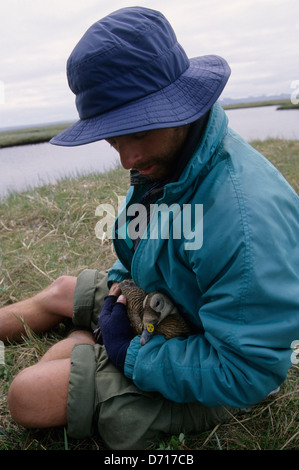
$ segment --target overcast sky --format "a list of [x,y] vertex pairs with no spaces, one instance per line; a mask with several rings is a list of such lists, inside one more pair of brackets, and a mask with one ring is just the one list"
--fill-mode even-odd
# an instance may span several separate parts
[[67,59],[73,48],[91,24],[113,11],[126,6],[138,5],[160,10],[168,18],[175,30],[179,41],[190,58],[207,54],[215,54],[223,56],[231,66],[232,74],[222,96],[236,98],[269,94],[292,93],[291,84],[294,80],[299,80],[299,0],[152,0],[132,2],[121,0],[3,0],[1,3],[0,26],[0,127],[18,126],[78,119],[73,96],[67,85],[65,69]]

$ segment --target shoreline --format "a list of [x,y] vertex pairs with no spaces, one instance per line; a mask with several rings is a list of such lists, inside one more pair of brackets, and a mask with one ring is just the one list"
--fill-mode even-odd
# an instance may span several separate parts
[[0,149],[15,146],[35,144],[49,142],[50,139],[67,128],[71,126],[74,122],[70,122],[66,123],[47,124],[39,126],[33,126],[21,128],[12,129],[0,131]]
[[[39,126],[38,125],[27,127],[0,131],[0,149],[15,146],[35,144],[49,142],[50,139],[70,126],[75,122],[65,122],[67,123],[46,124]],[[299,110],[299,105],[295,105],[290,102],[290,100],[268,100],[270,101],[251,102],[222,105],[224,110],[229,110],[250,108],[270,106],[278,106],[276,110]]]
[[[99,168],[80,171],[78,169],[72,172],[61,170],[58,175],[57,172],[51,173],[51,170],[45,174],[40,174],[37,180],[33,177],[30,181],[23,171],[20,176],[21,182],[17,178],[11,181],[5,177],[2,180],[0,195],[0,206],[8,197],[20,194],[35,193],[43,190],[41,188],[51,188],[65,184],[67,186],[71,185],[76,185],[78,180],[83,179],[95,178],[99,181],[101,178],[105,181],[110,172],[122,168],[117,159],[115,166],[99,169]],[[249,144],[262,154],[276,166],[293,187],[299,195],[299,183],[298,179],[299,171],[299,140],[289,139],[269,138],[264,140],[254,139],[250,140]],[[87,187],[84,182],[83,187]]]
[[279,100],[274,100],[251,102],[234,103],[225,105],[222,106],[224,110],[242,109],[249,108],[263,107],[270,106],[277,106],[277,110],[299,110],[299,103],[298,105],[294,104],[288,99],[283,99]]

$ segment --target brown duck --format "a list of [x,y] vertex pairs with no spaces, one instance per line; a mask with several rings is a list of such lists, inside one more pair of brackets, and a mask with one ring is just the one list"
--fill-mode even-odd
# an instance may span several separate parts
[[127,312],[130,323],[137,335],[141,335],[140,341],[141,345],[145,344],[151,339],[154,334],[161,334],[165,336],[167,340],[179,336],[188,336],[190,332],[189,328],[176,307],[171,300],[166,295],[159,292],[153,292],[148,294],[143,290],[136,286],[132,279],[121,281],[118,286],[121,290],[122,294],[126,297],[127,303]]

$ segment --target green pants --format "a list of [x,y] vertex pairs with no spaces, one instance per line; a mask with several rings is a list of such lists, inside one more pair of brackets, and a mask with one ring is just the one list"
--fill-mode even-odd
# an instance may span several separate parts
[[[232,414],[238,413],[237,409],[220,407],[212,408],[206,407],[199,403],[178,404],[168,400],[158,393],[150,393],[141,391],[112,364],[108,357],[104,346],[100,345],[79,344],[74,347],[71,356],[71,368],[67,411],[69,436],[75,438],[83,438],[99,433],[108,448],[116,450],[137,450],[144,449],[157,437],[162,433],[172,434],[187,433],[198,433],[211,429],[217,424],[229,421]],[[73,322],[76,328],[94,328],[103,303],[104,297],[108,294],[107,283],[107,273],[93,270],[85,270],[78,276],[74,299],[74,313]]]

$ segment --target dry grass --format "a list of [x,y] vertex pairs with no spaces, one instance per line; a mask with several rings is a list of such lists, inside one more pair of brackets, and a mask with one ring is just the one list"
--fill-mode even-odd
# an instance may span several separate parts
[[[98,219],[95,215],[95,208],[104,202],[117,206],[117,195],[124,195],[128,186],[128,174],[121,169],[102,175],[93,175],[65,181],[21,194],[13,195],[1,202],[0,209],[0,307],[33,295],[60,275],[65,274],[77,275],[84,268],[109,268],[115,259],[111,240],[97,240],[94,230]],[[279,393],[270,397],[252,409],[250,413],[234,418],[230,424],[218,426],[208,432],[199,435],[173,436],[152,443],[151,449],[250,450],[299,449],[298,404],[299,387],[298,380],[299,365],[294,365]],[[9,344],[5,349],[5,365],[0,366],[0,449],[14,450],[23,449],[34,450],[41,449],[103,449],[101,440],[96,438],[79,441],[66,439],[64,429],[26,430],[13,422],[7,409],[7,393],[10,382],[18,371],[36,362],[51,345],[64,335],[64,324],[54,330],[40,336],[28,331],[22,342]],[[253,144],[272,160],[298,192],[299,141],[266,141]]]

